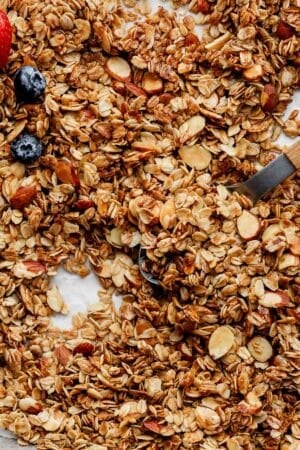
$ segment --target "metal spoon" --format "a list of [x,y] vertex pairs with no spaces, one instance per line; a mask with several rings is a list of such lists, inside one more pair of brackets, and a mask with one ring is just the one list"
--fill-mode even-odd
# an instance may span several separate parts
[[282,154],[248,180],[242,183],[225,187],[230,191],[236,191],[250,197],[254,203],[291,175],[298,169],[300,168],[300,140],[299,140],[291,146]]
[[[298,169],[300,169],[300,140],[291,146],[282,154],[260,171],[245,182],[234,185],[227,186],[228,191],[236,191],[240,193],[245,194],[251,198],[254,203],[291,175]],[[138,258],[139,269],[143,277],[152,284],[156,286],[160,286],[161,282],[145,269],[147,257],[145,248],[140,247]]]

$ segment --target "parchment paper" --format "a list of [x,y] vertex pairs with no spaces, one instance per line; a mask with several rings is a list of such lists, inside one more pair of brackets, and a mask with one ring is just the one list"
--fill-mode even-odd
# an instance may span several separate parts
[[[100,287],[97,277],[92,273],[83,279],[67,272],[61,268],[53,279],[53,283],[57,286],[65,301],[69,309],[69,314],[66,316],[57,314],[53,316],[53,324],[63,329],[67,329],[71,327],[72,316],[79,312],[86,312],[89,305],[93,304],[99,299],[98,295],[98,291]],[[17,445],[13,435],[6,431],[0,429],[0,450],[35,450],[35,447],[29,446],[26,447]],[[297,108],[300,109],[300,90],[294,96],[293,101],[286,110],[285,117],[293,110]],[[279,145],[283,146],[292,144],[293,140],[282,134],[277,141]],[[167,4],[158,0],[151,1],[153,11],[159,5],[168,8]],[[118,309],[122,301],[120,297],[115,297],[114,302]],[[198,28],[198,31],[201,36],[201,29]],[[179,12],[185,11],[181,8]]]

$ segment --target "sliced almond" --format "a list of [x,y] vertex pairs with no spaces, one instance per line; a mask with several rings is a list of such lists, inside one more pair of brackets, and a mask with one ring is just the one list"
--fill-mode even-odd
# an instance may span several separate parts
[[150,73],[148,72],[144,74],[142,82],[142,86],[145,91],[149,94],[153,95],[158,94],[163,91],[163,82],[159,75],[155,73]]
[[126,89],[133,95],[138,97],[142,96],[147,97],[147,94],[145,90],[139,86],[138,86],[135,84],[130,82],[126,82],[125,85]]
[[119,81],[130,81],[131,79],[131,69],[129,63],[124,59],[120,57],[116,56],[112,56],[106,61],[105,68],[111,77]]
[[175,202],[173,198],[170,198],[163,204],[160,211],[160,215],[159,219],[163,229],[173,228],[176,223],[176,213]]
[[202,170],[208,167],[212,158],[212,156],[210,152],[202,147],[198,144],[188,146],[184,146],[179,150],[179,154],[181,158],[188,166],[197,170]]
[[293,255],[300,256],[300,239],[297,235],[292,242],[291,241],[289,249]]
[[30,397],[26,397],[24,398],[19,400],[19,406],[21,410],[28,413],[29,414],[36,414],[40,413],[43,409],[43,408],[42,404],[38,403],[34,398]]
[[258,80],[262,77],[264,73],[263,68],[262,66],[258,64],[255,64],[249,68],[244,70],[243,72],[244,78],[248,80],[249,81],[253,81]]
[[216,360],[222,357],[228,353],[234,344],[235,340],[235,336],[228,326],[220,326],[214,331],[210,337],[209,341],[208,346],[209,353],[212,358]]
[[282,231],[281,228],[279,224],[272,224],[265,229],[262,235],[262,240],[263,242],[267,242],[271,240],[279,234],[283,232]]
[[135,141],[131,144],[131,148],[134,150],[143,152],[148,151],[155,153],[161,153],[161,149],[158,146],[151,142],[143,141]]
[[284,292],[280,291],[274,292],[266,291],[263,296],[259,299],[259,304],[265,307],[270,308],[279,308],[287,306],[289,303],[289,296]]
[[184,143],[190,139],[195,137],[204,129],[206,122],[204,117],[200,115],[195,115],[182,124],[179,129],[180,138],[180,142],[183,144]]
[[201,429],[212,431],[219,427],[219,426],[221,422],[220,416],[212,409],[205,406],[197,406],[195,411],[195,415],[197,423]]
[[248,211],[244,210],[237,220],[237,227],[239,235],[245,240],[248,241],[254,239],[259,233],[261,228],[259,219],[254,215]]
[[291,253],[285,253],[279,258],[278,265],[278,269],[281,271],[290,267],[299,267],[300,260],[299,257]]
[[273,350],[271,345],[268,340],[263,337],[259,336],[257,336],[252,339],[249,342],[247,346],[249,351],[254,359],[259,362],[263,362],[262,363],[267,361],[271,358],[273,354]]

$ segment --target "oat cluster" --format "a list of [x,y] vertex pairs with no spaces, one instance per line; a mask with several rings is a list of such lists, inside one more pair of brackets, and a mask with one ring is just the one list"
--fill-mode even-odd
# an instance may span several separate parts
[[[170,12],[162,8],[151,12],[149,0],[0,0],[0,6],[7,11],[14,30],[13,49],[7,70],[0,73],[0,210],[0,296],[0,425],[16,433],[20,443],[34,443],[41,450],[157,450],[161,449],[238,450],[300,450],[300,344],[298,338],[300,315],[300,211],[300,176],[296,174],[255,205],[243,195],[228,192],[224,185],[243,181],[267,164],[281,151],[275,142],[282,131],[292,138],[300,135],[300,125],[296,110],[284,121],[283,114],[299,84],[300,46],[300,0],[174,0]],[[87,314],[74,317],[72,331],[54,330],[50,323],[52,313],[67,313],[66,305],[51,280],[60,265],[83,278],[88,272],[88,261],[102,283],[101,299]],[[12,75],[23,65],[36,66],[48,80],[44,102],[24,105],[16,102]],[[43,140],[43,156],[35,163],[26,166],[12,159],[9,144],[25,130]],[[162,287],[157,289],[142,278],[137,262],[139,246],[146,248],[146,269],[161,281]],[[119,312],[113,308],[112,295],[116,290],[125,296]],[[206,25],[201,41],[194,30],[197,23]],[[177,8],[184,5],[188,11],[183,16]]]

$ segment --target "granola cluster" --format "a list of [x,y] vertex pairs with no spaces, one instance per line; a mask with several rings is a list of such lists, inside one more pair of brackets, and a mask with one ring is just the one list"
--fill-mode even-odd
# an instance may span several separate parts
[[[226,450],[296,450],[300,448],[300,343],[298,338],[300,315],[300,177],[297,173],[255,205],[245,196],[227,191],[225,185],[245,180],[273,159],[281,150],[275,143],[281,132],[294,138],[300,135],[300,123],[295,110],[284,121],[283,114],[299,84],[300,46],[300,9],[298,0],[173,0],[171,12],[162,8],[152,11],[148,0],[0,0],[0,7],[6,11],[14,28],[13,49],[7,70],[0,74],[0,253],[0,268],[0,425],[15,433],[21,444],[31,443],[41,450],[177,449]],[[66,304],[51,280],[59,266],[84,278],[88,273],[88,261],[101,281],[100,300],[86,315],[74,316],[72,331],[54,330],[50,322],[52,313],[67,313]],[[36,66],[48,80],[44,103],[17,104],[11,76],[23,65]],[[11,159],[10,143],[25,130],[42,140],[44,152],[37,162],[26,166]],[[138,247],[146,248],[146,269],[161,281],[161,288],[150,285],[141,275],[138,265]],[[111,300],[115,291],[125,296],[120,311],[116,311]],[[198,24],[206,25],[202,40],[196,30]],[[177,8],[186,6],[184,15]]]

